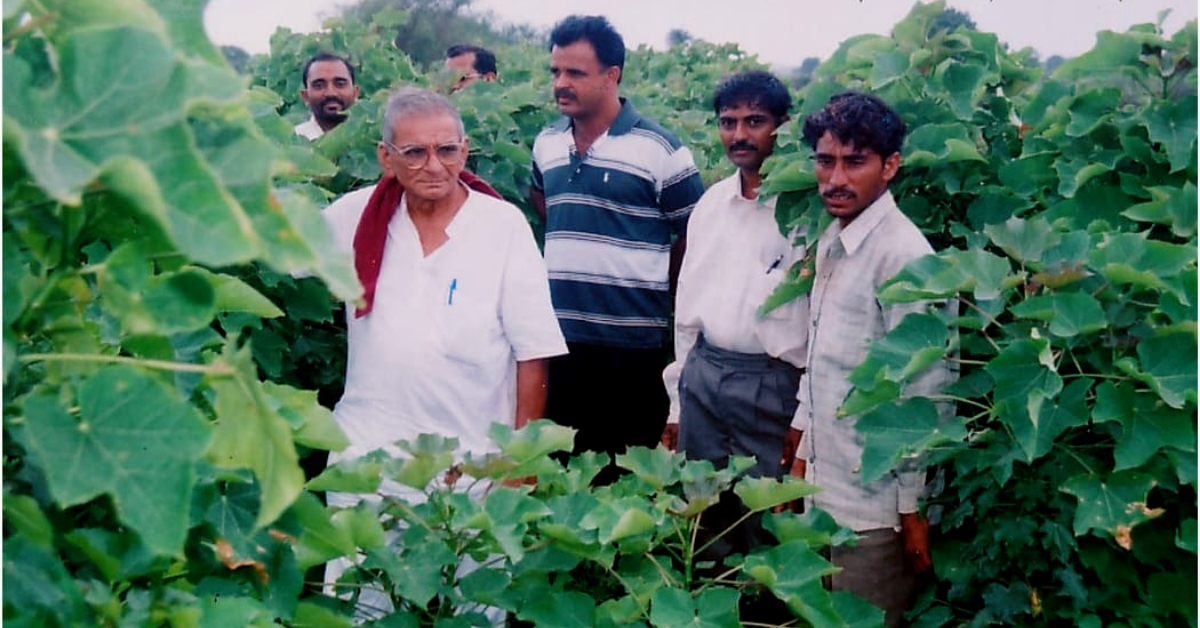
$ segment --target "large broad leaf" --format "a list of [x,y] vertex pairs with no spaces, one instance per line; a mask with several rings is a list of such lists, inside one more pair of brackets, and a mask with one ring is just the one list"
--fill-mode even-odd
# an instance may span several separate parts
[[969,133],[968,128],[961,124],[927,124],[914,129],[905,142],[907,149],[904,165],[909,167],[922,166],[939,166],[950,162],[967,161],[985,161]]
[[1174,331],[1142,340],[1137,347],[1140,368],[1133,368],[1128,360],[1116,363],[1118,367],[1148,385],[1172,408],[1182,408],[1186,402],[1196,403],[1197,397],[1197,339],[1195,331]]
[[740,594],[737,590],[729,588],[712,588],[704,590],[693,598],[687,591],[673,588],[662,588],[654,593],[651,603],[650,618],[653,625],[663,628],[738,628],[743,625],[739,622],[738,605]]
[[762,511],[820,492],[820,488],[808,483],[802,479],[790,476],[785,476],[779,480],[767,477],[753,478],[743,478],[734,486],[734,493],[740,498],[747,509],[756,512]]
[[1197,134],[1197,96],[1193,94],[1177,100],[1158,100],[1141,114],[1149,133],[1151,140],[1161,144],[1169,157],[1172,173],[1188,168],[1195,158]]
[[1169,287],[1164,280],[1176,275],[1196,262],[1197,251],[1195,246],[1180,245],[1150,239],[1144,234],[1118,233],[1107,236],[1089,257],[1089,264],[1098,269],[1112,282],[1120,285],[1129,284],[1149,290],[1163,290]]
[[1047,401],[1036,416],[1032,416],[1019,404],[1006,403],[1002,409],[1002,413],[1012,432],[1013,437],[1020,446],[1025,455],[1025,461],[1031,462],[1051,452],[1057,438],[1068,429],[1088,424],[1088,411],[1086,395],[1094,382],[1085,378],[1079,378],[1068,385],[1057,398]]
[[215,436],[207,454],[210,461],[219,468],[247,468],[254,472],[262,491],[262,503],[255,526],[263,526],[275,520],[292,503],[303,487],[304,479],[293,440],[291,426],[278,412],[259,381],[248,348],[233,351],[228,349],[217,364],[226,365],[233,374],[207,377],[214,396],[213,405],[217,418]]
[[683,455],[678,453],[674,453],[662,447],[651,449],[643,447],[631,447],[625,452],[616,456],[615,461],[617,465],[632,472],[635,476],[648,484],[657,491],[678,482]]
[[865,485],[873,482],[898,465],[905,459],[920,455],[948,442],[965,439],[967,435],[966,427],[958,416],[943,425],[933,402],[925,398],[911,398],[894,405],[884,405],[857,419],[854,427],[864,438],[862,469],[862,480]]
[[1150,508],[1147,503],[1147,495],[1156,482],[1152,476],[1142,473],[1130,471],[1121,471],[1104,478],[1091,475],[1084,475],[1071,478],[1062,485],[1061,490],[1077,497],[1078,503],[1074,520],[1074,534],[1081,536],[1091,530],[1106,532],[1124,549],[1131,550],[1133,545],[1132,529],[1137,525],[1158,517],[1164,512],[1161,508]]
[[796,515],[789,512],[781,513],[765,513],[763,519],[764,527],[773,534],[781,545],[794,540],[803,542],[815,551],[828,546],[839,546],[855,542],[857,535],[853,530],[840,526],[826,511],[814,506],[806,507],[804,514]]
[[47,396],[31,396],[24,402],[26,444],[36,456],[55,499],[63,506],[78,505],[105,493],[110,495],[122,520],[142,536],[147,546],[161,554],[180,555],[189,523],[189,508],[195,480],[194,464],[207,445],[212,433],[193,408],[151,377],[127,366],[104,367],[80,388],[78,417],[72,415],[57,399]]
[[1047,251],[1058,246],[1062,236],[1045,219],[1038,217],[1027,219],[1013,217],[1001,224],[989,225],[982,230],[993,243],[1018,262],[1027,263],[1041,260]]
[[821,578],[836,572],[837,568],[813,551],[802,541],[792,541],[773,548],[769,551],[752,554],[744,562],[745,573],[768,588],[776,597],[785,602],[792,611],[807,621],[815,628],[844,628],[844,623],[834,609],[828,593],[821,586]]
[[53,197],[65,203],[79,205],[83,189],[107,170],[121,175],[106,178],[112,188],[135,203],[143,215],[160,223],[184,252],[197,261],[219,266],[250,259],[262,244],[249,218],[197,152],[185,122],[186,69],[178,62],[162,34],[136,28],[106,27],[75,31],[60,46],[60,79],[50,92],[34,88],[30,70],[18,59],[5,55],[5,143],[11,137],[30,175]]
[[866,358],[850,375],[848,379],[856,387],[871,389],[880,381],[904,382],[942,360],[946,353],[950,334],[945,322],[933,314],[912,313],[908,315],[892,330],[883,337],[873,342]]
[[928,255],[909,262],[898,274],[879,288],[878,297],[882,303],[898,303],[955,296],[960,292],[971,292],[977,300],[994,300],[1014,281],[1010,277],[1012,270],[1008,261],[989,252],[977,249],[967,251],[953,250],[937,255]]
[[1163,186],[1156,186],[1145,188],[1151,195],[1151,201],[1135,205],[1124,211],[1122,215],[1133,220],[1168,225],[1176,236],[1187,239],[1196,234],[1197,218],[1197,186],[1191,181],[1187,181],[1182,188]]
[[1098,300],[1085,292],[1059,292],[1052,294],[1034,297],[1013,306],[1010,310],[1015,316],[1048,322],[1049,331],[1056,336],[1064,338],[1100,331],[1108,326],[1108,320]]
[[596,601],[586,594],[574,591],[553,591],[541,596],[532,603],[522,608],[517,615],[520,620],[531,622],[538,627],[553,628],[594,628],[595,622]]
[[1110,421],[1119,423],[1122,428],[1122,437],[1117,441],[1114,453],[1116,471],[1139,467],[1158,451],[1170,447],[1194,453],[1196,449],[1196,439],[1194,413],[1165,407],[1149,394],[1135,390],[1133,386],[1124,383],[1119,385],[1106,382],[1098,387],[1092,417],[1097,423]]
[[554,513],[540,501],[528,496],[525,492],[505,487],[496,487],[489,492],[484,501],[483,506],[486,522],[482,527],[497,543],[503,552],[514,562],[520,562],[525,556],[523,540],[531,522],[550,516]]

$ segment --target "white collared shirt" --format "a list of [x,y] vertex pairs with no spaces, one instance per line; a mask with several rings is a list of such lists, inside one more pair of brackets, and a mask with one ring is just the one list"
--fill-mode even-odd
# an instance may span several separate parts
[[294,133],[302,136],[311,141],[320,138],[325,132],[318,123],[313,115],[308,120],[294,127]]
[[775,218],[774,199],[761,202],[745,198],[742,193],[740,174],[736,173],[710,187],[697,204],[688,225],[686,250],[677,286],[675,324],[675,361],[664,370],[664,380],[671,402],[670,423],[679,421],[678,381],[684,364],[700,333],[714,346],[731,351],[754,354],[768,354],[802,368],[805,363],[808,299],[802,296],[760,317],[757,310],[780,282],[790,266],[804,255],[804,247],[793,247],[790,239],[781,234]]
[[[485,453],[497,449],[486,434],[492,421],[511,426],[516,416],[516,362],[565,354],[566,347],[550,302],[546,270],[527,221],[515,205],[472,191],[445,231],[450,238],[426,258],[404,200],[390,223],[372,312],[356,319],[353,304],[347,305],[348,355],[345,391],[333,413],[352,444],[338,459],[359,456],[379,447],[393,451],[392,442],[429,432],[459,439],[459,452]],[[337,242],[349,252],[362,213],[374,186],[345,195],[324,212]]]

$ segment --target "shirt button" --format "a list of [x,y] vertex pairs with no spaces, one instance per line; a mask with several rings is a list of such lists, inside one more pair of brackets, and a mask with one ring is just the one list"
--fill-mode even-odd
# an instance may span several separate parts
[[851,471],[852,474],[857,474],[861,473],[861,465],[854,467]]

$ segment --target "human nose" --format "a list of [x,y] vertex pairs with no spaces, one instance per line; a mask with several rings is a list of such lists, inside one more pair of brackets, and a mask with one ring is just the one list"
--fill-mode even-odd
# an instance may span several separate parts
[[844,166],[841,161],[836,161],[829,169],[829,175],[828,180],[831,185],[838,186],[845,184],[848,180],[847,174]]
[[749,136],[749,130],[748,125],[743,122],[739,121],[734,124],[733,137],[735,141],[747,139]]

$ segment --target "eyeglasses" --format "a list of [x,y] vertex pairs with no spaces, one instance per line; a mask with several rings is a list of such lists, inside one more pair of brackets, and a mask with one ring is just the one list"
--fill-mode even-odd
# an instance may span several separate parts
[[399,147],[386,141],[381,142],[386,146],[397,156],[401,164],[407,169],[416,170],[426,166],[431,155],[435,155],[440,163],[446,167],[457,166],[462,158],[463,139],[434,146],[410,145]]

